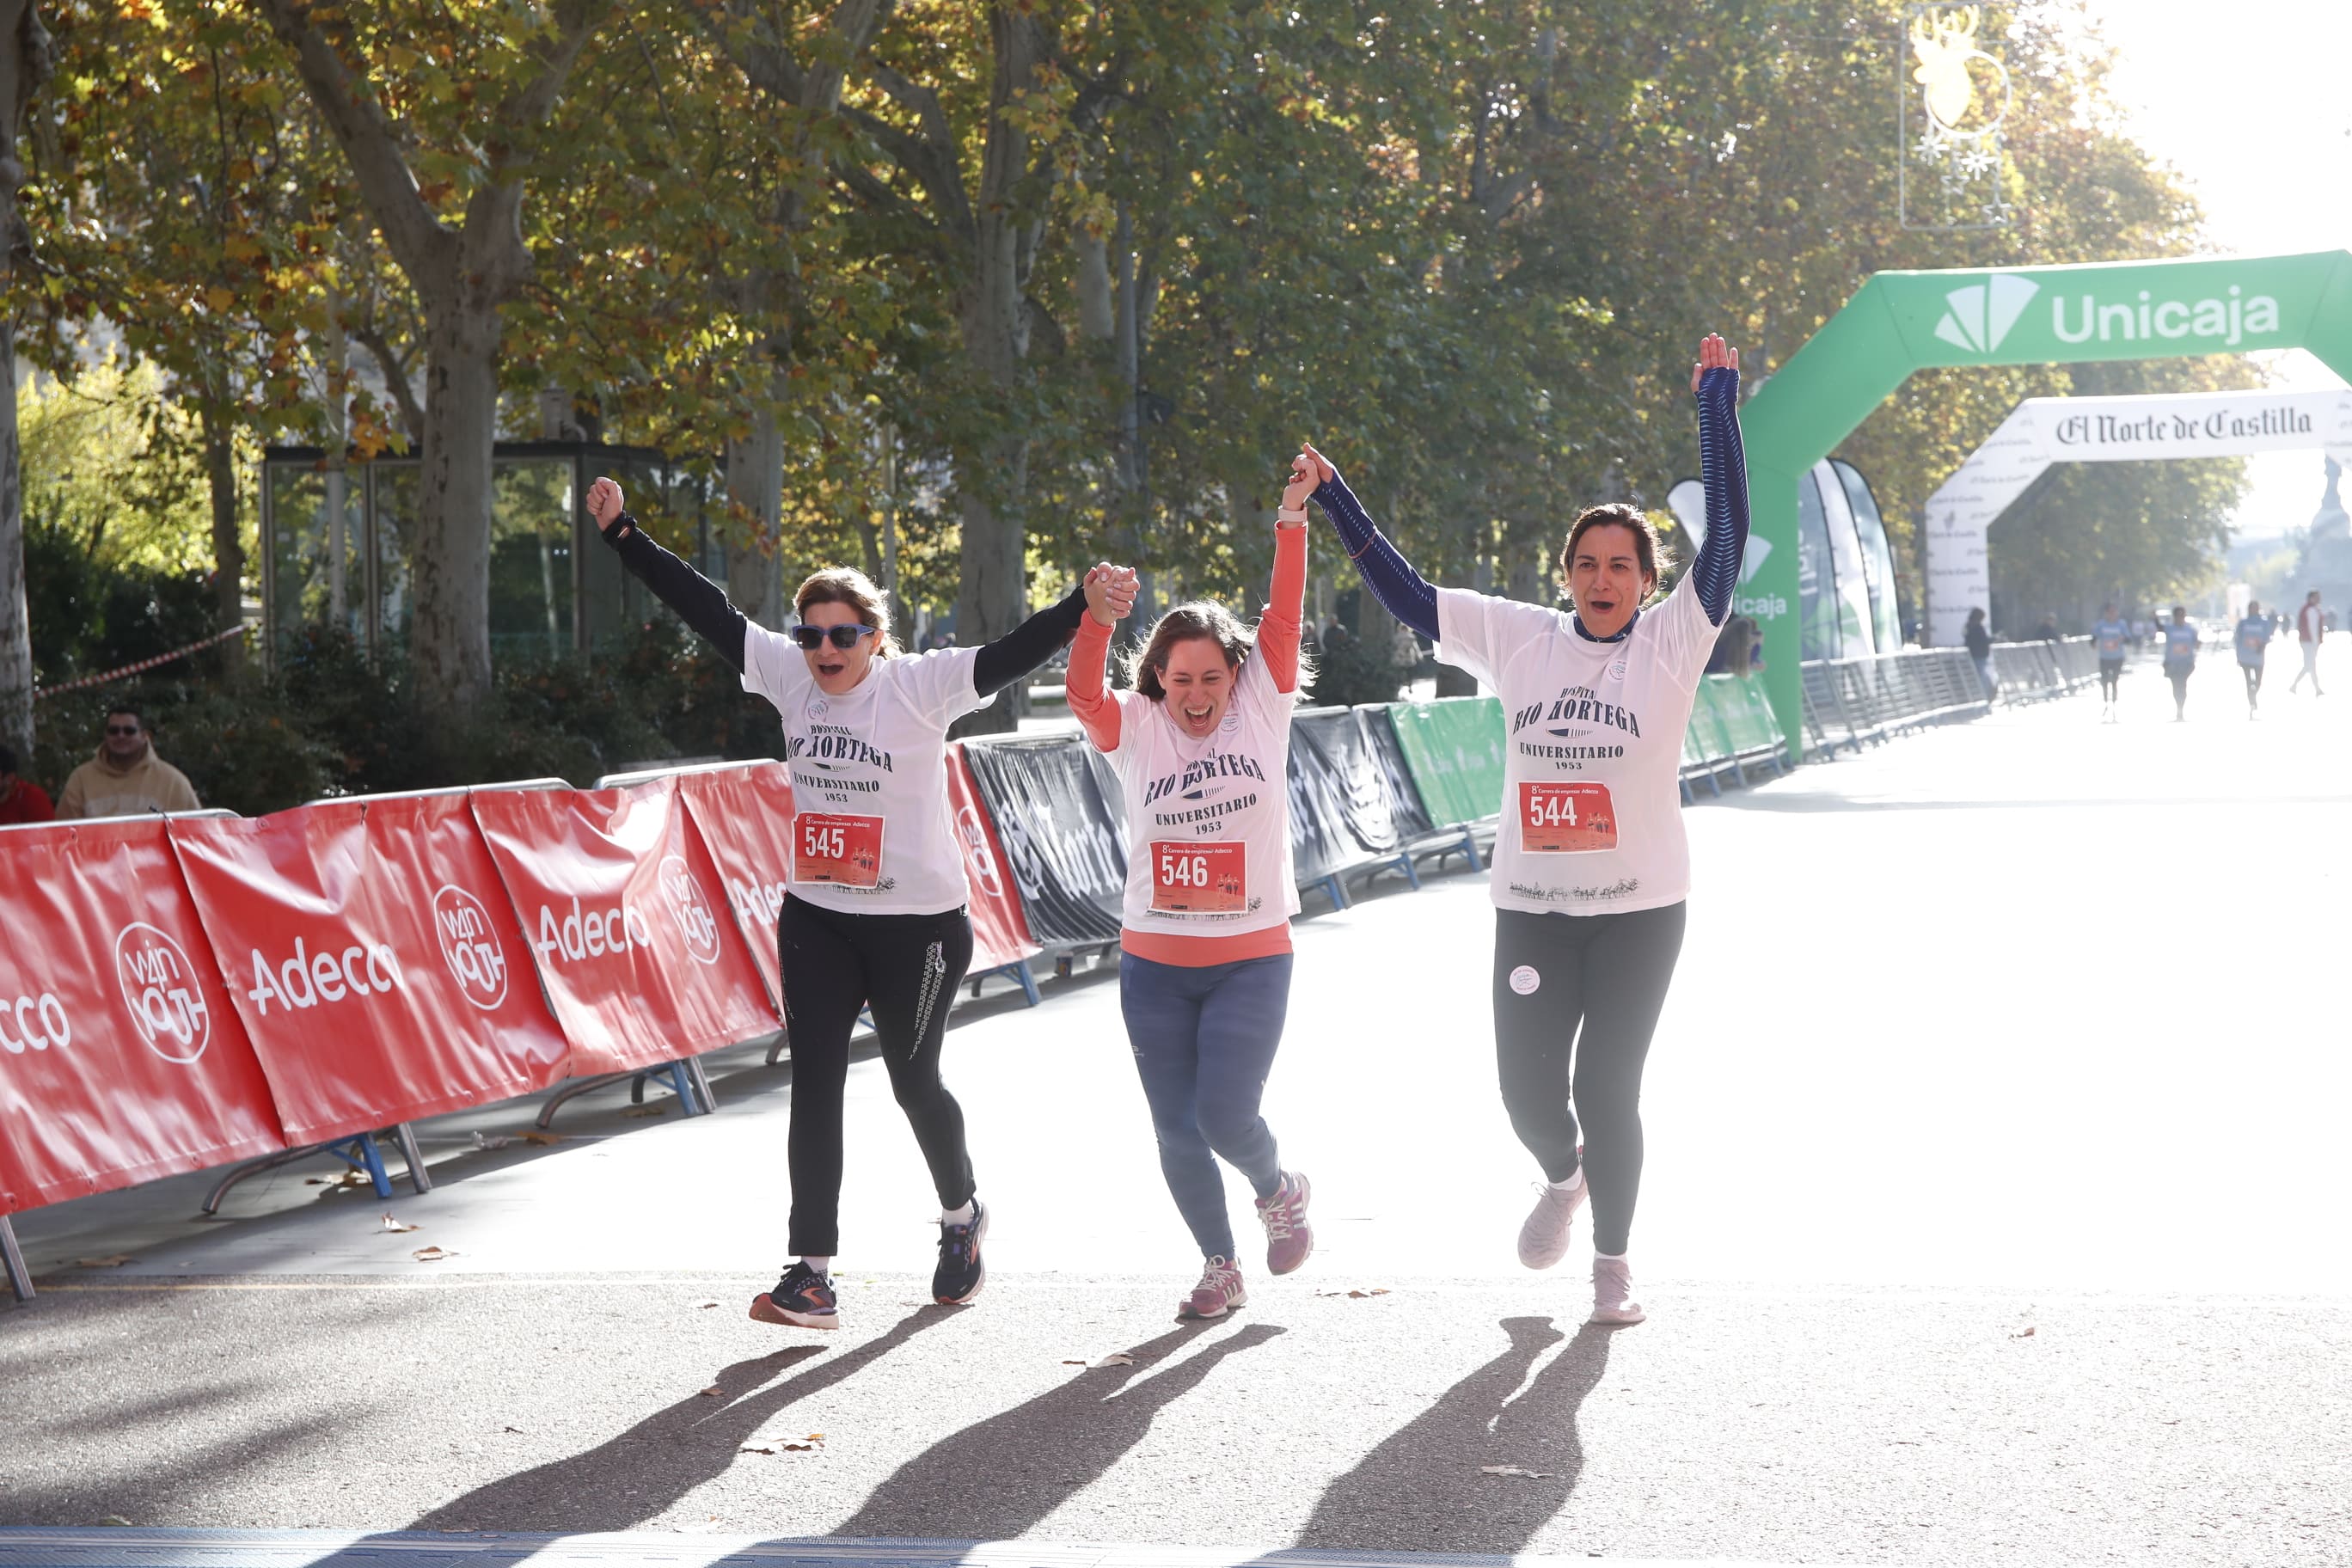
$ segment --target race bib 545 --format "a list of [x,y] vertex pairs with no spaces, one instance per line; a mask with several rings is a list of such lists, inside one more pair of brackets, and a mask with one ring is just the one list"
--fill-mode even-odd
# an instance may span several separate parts
[[798,881],[870,889],[877,886],[885,820],[879,816],[801,812],[793,818],[793,879]]

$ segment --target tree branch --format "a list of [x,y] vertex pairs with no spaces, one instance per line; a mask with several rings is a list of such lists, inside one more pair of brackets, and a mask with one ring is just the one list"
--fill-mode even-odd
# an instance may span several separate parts
[[375,361],[400,411],[403,425],[413,444],[423,441],[424,411],[415,395],[404,363],[378,326],[372,326],[349,332],[352,339],[366,348]]
[[381,108],[362,92],[346,64],[312,22],[308,0],[257,0],[257,7],[273,32],[294,54],[299,73],[320,113],[343,151],[387,244],[421,289],[438,293],[454,279],[458,237],[441,223],[419,193],[416,181]]

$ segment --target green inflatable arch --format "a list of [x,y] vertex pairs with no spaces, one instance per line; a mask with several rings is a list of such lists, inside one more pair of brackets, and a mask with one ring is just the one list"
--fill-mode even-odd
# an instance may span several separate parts
[[1738,603],[1764,633],[1767,689],[1792,755],[1802,752],[1798,479],[1826,456],[1913,373],[1923,368],[2161,358],[2303,347],[2352,382],[2352,252],[2338,250],[2301,255],[2149,261],[1990,270],[1881,272],[1869,279],[1856,295],[1750,396],[1741,413],[1751,488],[1752,537]]

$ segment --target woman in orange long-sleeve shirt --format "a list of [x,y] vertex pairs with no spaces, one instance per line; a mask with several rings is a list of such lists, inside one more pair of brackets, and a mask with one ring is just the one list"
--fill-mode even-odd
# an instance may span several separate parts
[[[1268,1239],[1267,1269],[1277,1276],[1299,1268],[1312,1250],[1307,1177],[1283,1169],[1259,1103],[1285,1023],[1292,964],[1289,917],[1299,909],[1290,848],[1286,772],[1291,713],[1301,680],[1299,645],[1307,559],[1305,500],[1317,482],[1316,466],[1302,455],[1281,501],[1270,603],[1253,634],[1219,605],[1190,603],[1167,612],[1134,662],[1134,690],[1107,690],[1105,674],[1112,619],[1094,609],[1083,619],[1069,658],[1068,701],[1094,745],[1109,758],[1123,784],[1129,837],[1120,967],[1122,1009],[1171,1194],[1206,1259],[1201,1280],[1179,1309],[1183,1318],[1219,1318],[1247,1300],[1216,1161],[1220,1156],[1250,1179]],[[1112,605],[1117,615],[1133,599],[1129,584]]]

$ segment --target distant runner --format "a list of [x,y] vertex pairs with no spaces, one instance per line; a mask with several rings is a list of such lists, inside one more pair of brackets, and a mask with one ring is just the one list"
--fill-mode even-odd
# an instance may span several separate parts
[[2176,703],[2176,722],[2184,721],[2188,682],[2194,670],[2199,645],[2197,630],[2189,621],[2185,607],[2176,605],[2172,611],[2172,620],[2164,629],[2164,670],[2172,687]]
[[2130,624],[2119,617],[2116,605],[2110,603],[2103,606],[2101,617],[2092,630],[2097,655],[2103,700],[2103,721],[2113,721],[2119,697],[2119,679],[2126,658],[2131,634]]
[[2274,618],[2263,614],[2258,602],[2250,602],[2246,613],[2235,628],[2234,640],[2238,662],[2244,679],[2250,720],[2257,715],[2259,692],[2263,676],[2266,648],[2274,633]]
[[2316,668],[2316,658],[2326,631],[2319,590],[2311,590],[2297,616],[2298,636],[2302,658],[2301,669],[2290,685],[2290,693],[2297,689],[2305,677],[2311,679],[2315,696],[2322,696]]

